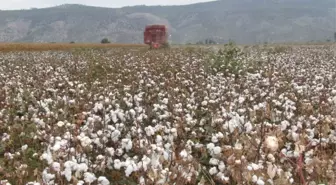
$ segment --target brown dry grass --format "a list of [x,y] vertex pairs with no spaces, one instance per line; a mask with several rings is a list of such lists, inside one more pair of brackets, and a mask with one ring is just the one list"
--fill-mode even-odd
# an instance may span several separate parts
[[113,43],[109,44],[91,43],[72,43],[74,44],[66,43],[0,43],[0,52],[19,51],[37,51],[58,50],[66,50],[78,48],[124,48],[122,47],[129,48],[140,47],[144,47],[147,45],[139,44],[129,44]]

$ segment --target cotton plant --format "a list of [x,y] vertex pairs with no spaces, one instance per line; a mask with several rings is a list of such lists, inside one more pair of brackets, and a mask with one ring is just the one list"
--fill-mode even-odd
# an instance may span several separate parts
[[[333,184],[336,154],[331,150],[336,141],[335,119],[336,86],[333,76],[335,57],[325,54],[331,51],[328,47],[320,48],[316,46],[310,48],[296,47],[290,52],[270,53],[260,48],[246,48],[246,56],[239,58],[242,66],[237,75],[231,74],[229,70],[212,74],[205,69],[207,51],[186,53],[181,48],[168,53],[160,52],[152,52],[113,50],[104,53],[97,50],[90,50],[79,54],[65,51],[48,51],[31,54],[27,52],[7,53],[0,54],[0,126],[0,131],[0,155],[0,178],[4,184],[16,184],[15,172],[25,174],[18,178],[25,184],[68,184],[97,184],[106,185],[124,178],[128,183],[149,184],[185,184],[228,183],[273,184],[317,183],[320,178]],[[17,171],[13,171],[8,165],[16,164]]]

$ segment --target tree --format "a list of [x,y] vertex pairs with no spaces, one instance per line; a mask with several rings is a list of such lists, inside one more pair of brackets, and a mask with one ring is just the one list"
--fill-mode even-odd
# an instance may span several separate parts
[[103,44],[110,43],[110,41],[106,38],[105,38],[101,40],[102,45]]

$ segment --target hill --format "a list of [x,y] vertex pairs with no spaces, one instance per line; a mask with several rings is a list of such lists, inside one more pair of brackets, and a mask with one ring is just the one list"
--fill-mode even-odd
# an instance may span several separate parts
[[123,43],[142,43],[143,39],[142,31],[147,24],[167,24],[171,35],[170,40],[175,43],[182,43],[195,42],[209,38],[213,39],[219,42],[225,42],[231,39],[239,43],[274,42],[300,42],[333,40],[335,25],[336,4],[334,0],[325,0],[321,1],[311,0],[238,0],[223,0],[217,1],[177,6],[137,6],[118,8],[93,7],[75,4],[68,4],[60,6],[39,9],[0,11],[0,42],[99,42],[104,36],[114,42]]

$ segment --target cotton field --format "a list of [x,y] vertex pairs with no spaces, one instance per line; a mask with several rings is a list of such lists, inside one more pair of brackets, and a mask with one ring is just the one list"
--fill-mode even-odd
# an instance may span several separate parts
[[24,185],[65,184],[117,185],[129,184],[150,185],[154,184],[171,185],[245,184],[258,185],[282,185],[293,184],[316,185],[320,184],[331,185],[336,184],[336,59],[332,46],[295,46],[282,49],[271,49],[267,47],[247,47],[243,49],[223,50],[216,52],[205,49],[185,48],[151,51],[144,49],[90,49],[70,51],[10,52],[0,54],[0,184]]

